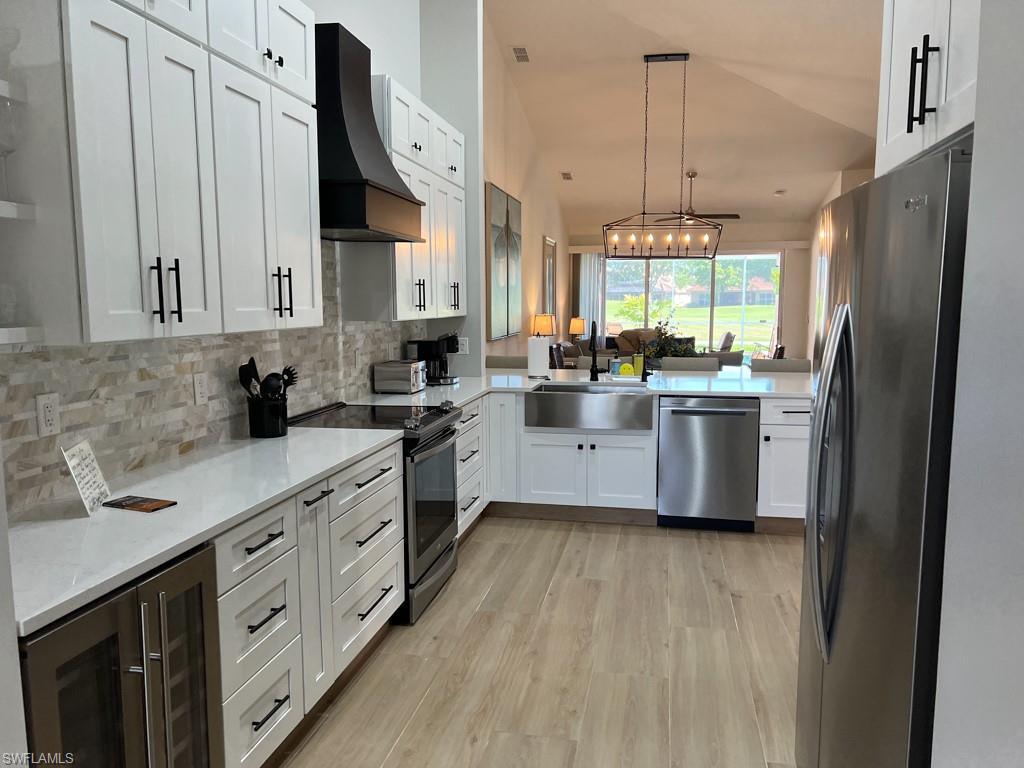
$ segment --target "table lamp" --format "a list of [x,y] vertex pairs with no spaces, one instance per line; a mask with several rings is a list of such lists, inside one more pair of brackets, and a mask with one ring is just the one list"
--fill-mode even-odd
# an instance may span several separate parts
[[574,341],[585,332],[585,319],[582,317],[574,317],[570,319],[568,332],[572,340]]

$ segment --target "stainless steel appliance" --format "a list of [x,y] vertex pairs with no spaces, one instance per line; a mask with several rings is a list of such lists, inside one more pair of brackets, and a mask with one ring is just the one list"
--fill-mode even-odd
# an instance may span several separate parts
[[405,534],[407,587],[405,604],[396,614],[396,621],[414,623],[455,571],[457,564],[458,515],[455,444],[457,435],[456,425],[463,412],[448,402],[440,406],[377,406],[336,404],[295,417],[289,424],[300,427],[397,429],[404,431]]
[[834,200],[823,212],[818,302],[828,314],[817,343],[801,620],[797,716],[797,761],[799,768],[888,768],[930,765],[949,458],[970,169],[969,153],[956,149],[912,163]]
[[390,393],[411,394],[424,390],[427,385],[427,379],[426,362],[418,360],[397,360],[373,364],[373,381],[374,391],[378,393]]
[[757,493],[759,400],[749,398],[662,397],[660,401],[657,512],[658,525],[748,531],[754,530]]
[[648,393],[646,386],[605,385],[585,383],[581,384],[541,384],[534,390],[525,394],[525,426],[565,429],[652,430],[653,426],[653,404],[654,396]]
[[407,354],[409,358],[425,361],[427,368],[427,384],[432,385],[453,385],[459,383],[459,377],[449,374],[448,355],[458,352],[459,346],[457,333],[452,332],[442,335],[436,339],[412,340],[407,343]]
[[47,628],[21,641],[21,656],[30,750],[36,753],[72,754],[76,765],[118,768],[189,766],[196,768],[224,768],[214,550],[206,547],[192,555],[52,627]]

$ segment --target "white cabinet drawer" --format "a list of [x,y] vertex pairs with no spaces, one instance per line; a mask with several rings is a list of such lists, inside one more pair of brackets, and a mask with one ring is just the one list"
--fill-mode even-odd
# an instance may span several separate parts
[[762,399],[760,409],[760,424],[786,425],[809,425],[811,408],[810,400],[794,399]]
[[223,695],[228,698],[300,633],[298,551],[293,549],[238,585],[218,599],[218,611]]
[[302,660],[300,639],[296,638],[238,691],[223,704],[226,767],[231,768],[259,768],[284,740],[303,717]]
[[404,542],[400,541],[349,588],[332,606],[335,644],[335,670],[343,670],[405,600]]
[[457,429],[461,432],[466,432],[482,423],[484,414],[484,398],[480,398],[462,407],[463,414],[456,424]]
[[297,538],[295,501],[293,497],[263,512],[219,536],[215,541],[218,593],[223,594],[252,574],[295,546]]
[[483,468],[458,487],[458,533],[460,537],[476,519],[484,507],[484,483],[485,471]]
[[457,484],[461,484],[483,466],[483,431],[481,426],[477,425],[462,433],[456,438],[456,462]]
[[330,523],[330,545],[332,596],[337,599],[371,566],[403,538],[404,524],[404,496],[402,479],[398,478],[369,498],[363,501]]
[[332,490],[330,518],[333,520],[398,477],[403,474],[402,447],[400,442],[354,464],[331,477],[328,484]]

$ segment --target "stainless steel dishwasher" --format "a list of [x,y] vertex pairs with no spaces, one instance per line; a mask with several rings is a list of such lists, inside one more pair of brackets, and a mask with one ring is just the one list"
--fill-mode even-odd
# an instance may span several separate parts
[[752,531],[754,527],[757,492],[759,416],[759,400],[750,398],[706,397],[664,397],[660,398],[657,523],[664,526],[708,528]]

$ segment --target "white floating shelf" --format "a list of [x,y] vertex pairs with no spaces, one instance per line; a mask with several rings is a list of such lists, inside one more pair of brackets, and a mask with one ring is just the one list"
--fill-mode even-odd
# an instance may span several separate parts
[[35,220],[35,206],[31,204],[0,200],[0,218],[26,220]]
[[42,341],[43,335],[43,329],[39,327],[14,327],[8,328],[0,327],[0,344],[9,344],[30,343]]
[[27,102],[27,96],[26,89],[22,86],[4,80],[0,80],[0,98],[5,98],[21,102]]

